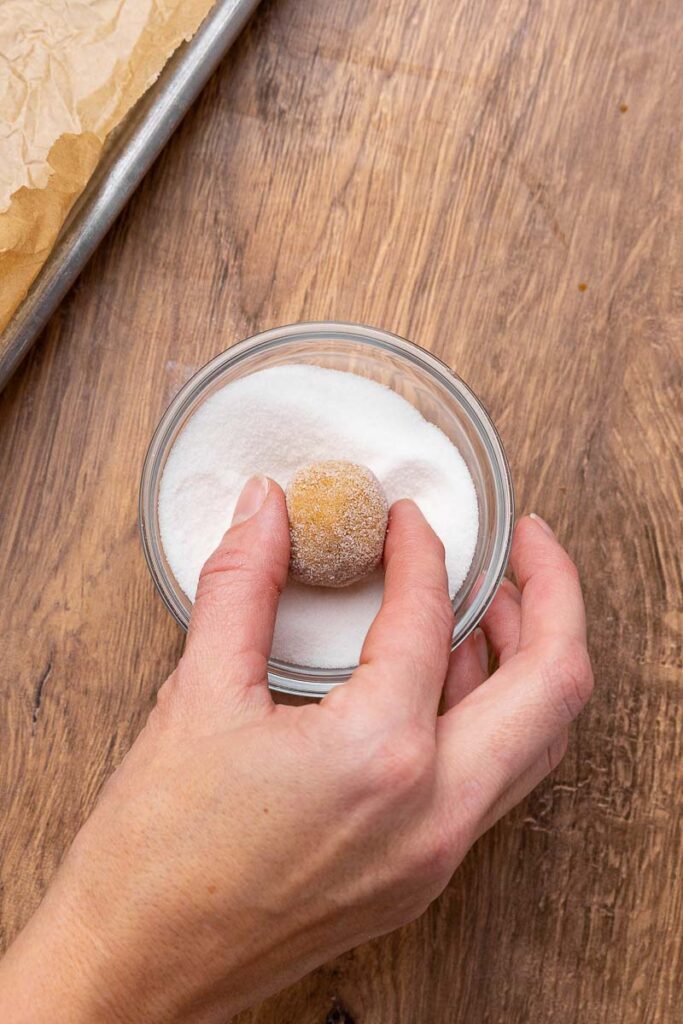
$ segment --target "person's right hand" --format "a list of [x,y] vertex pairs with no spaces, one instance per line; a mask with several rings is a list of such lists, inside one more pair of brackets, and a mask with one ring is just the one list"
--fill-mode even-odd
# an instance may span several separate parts
[[484,629],[501,667],[488,679],[486,643],[478,632],[449,657],[452,622],[442,546],[414,504],[402,501],[392,508],[385,554],[385,597],[352,679],[315,705],[275,705],[266,685],[266,669],[279,593],[285,582],[289,555],[287,517],[281,489],[259,480],[243,495],[235,523],[203,570],[184,657],[159,694],[158,706],[78,836],[40,910],[9,953],[0,982],[1,1019],[18,1022],[219,1022],[350,947],[414,919],[440,893],[474,840],[550,771],[564,753],[567,727],[589,697],[592,683],[577,570],[543,522],[526,517],[517,527],[511,556],[518,587],[504,583],[485,619]]

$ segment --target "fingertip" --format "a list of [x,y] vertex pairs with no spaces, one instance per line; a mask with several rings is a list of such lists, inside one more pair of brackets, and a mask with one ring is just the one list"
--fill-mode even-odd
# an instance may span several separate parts
[[390,513],[403,508],[414,509],[419,509],[416,503],[412,498],[404,497],[395,501],[391,506]]
[[[198,650],[203,658],[210,651],[209,663],[220,668],[221,678],[226,679],[241,674],[245,681],[256,673],[252,666],[264,663],[269,654],[279,596],[286,583],[290,556],[289,528],[284,493],[276,482],[264,477],[254,477],[246,483],[236,507],[236,515],[221,541],[202,568],[191,614],[186,652]],[[239,664],[234,651],[239,651],[243,664]]]
[[539,552],[543,551],[560,552],[566,555],[565,550],[554,532],[544,519],[534,513],[531,513],[520,518],[517,523],[514,531],[511,558],[520,548],[531,549]]
[[410,545],[429,546],[439,553],[439,557],[445,561],[445,551],[442,541],[431,527],[418,505],[411,499],[405,498],[397,501],[390,507],[387,535],[385,543],[384,560],[386,566],[394,554]]
[[271,478],[255,476],[249,479],[243,487],[234,510],[231,524],[225,532],[219,544],[206,561],[201,569],[193,613],[199,600],[203,596],[207,584],[205,579],[233,568],[239,563],[266,567],[279,586],[283,587],[288,572],[290,552],[289,525],[284,494],[281,487]]
[[424,608],[429,607],[434,618],[440,622],[448,620],[448,634],[452,631],[453,610],[449,595],[444,546],[416,503],[408,498],[393,504],[390,514],[390,531],[385,546],[384,560],[385,570],[385,600],[392,602],[397,600],[407,608],[416,595],[421,595]]
[[[413,500],[405,499],[395,503],[390,510],[389,530],[385,546],[385,581],[382,605],[368,632],[361,654],[361,666],[376,666],[375,691],[383,690],[399,713],[418,714],[429,719],[435,716],[448,664],[453,623],[453,610],[449,595],[443,545]],[[388,680],[383,687],[379,682],[383,679]]]
[[268,482],[268,491],[261,508],[255,517],[244,524],[245,532],[248,532],[248,542],[254,548],[261,544],[263,548],[261,558],[273,564],[279,590],[285,587],[289,570],[290,554],[290,541],[289,520],[284,491],[278,483],[270,478],[265,478]]
[[273,479],[266,477],[268,484],[268,492],[263,507],[277,520],[280,527],[286,528],[287,537],[289,534],[289,522],[284,491],[280,485]]
[[564,548],[547,524],[533,513],[521,518],[516,525],[513,537],[510,559],[520,590],[531,564],[558,567],[564,566],[573,568],[573,562]]
[[514,539],[532,541],[545,541],[549,539],[556,540],[555,536],[546,523],[538,518],[535,513],[531,513],[520,518],[516,525]]
[[393,503],[389,509],[388,526],[388,533],[393,530],[394,532],[402,527],[406,524],[413,522],[424,522],[424,517],[416,503],[412,499],[404,498]]
[[522,646],[530,640],[546,634],[562,632],[585,638],[585,612],[578,569],[570,556],[554,535],[546,531],[532,516],[526,516],[519,521],[515,530],[510,559],[522,597],[522,625],[520,640]]
[[248,479],[239,496],[233,514],[231,526],[235,526],[245,522],[260,511],[269,493],[271,482],[267,476],[257,475]]
[[554,531],[552,529],[546,521],[536,513],[532,512],[528,517],[532,522],[543,530],[548,536],[555,537]]
[[238,499],[233,515],[232,523],[224,535],[220,548],[240,537],[250,538],[250,543],[255,544],[259,536],[268,536],[268,546],[276,554],[286,548],[287,564],[289,560],[289,523],[284,492],[278,483],[271,478],[264,476],[254,476],[247,481]]
[[244,485],[236,503],[232,518],[231,527],[238,526],[252,518],[254,515],[266,512],[288,522],[288,517],[284,490],[274,479],[262,474],[258,474],[249,478]]

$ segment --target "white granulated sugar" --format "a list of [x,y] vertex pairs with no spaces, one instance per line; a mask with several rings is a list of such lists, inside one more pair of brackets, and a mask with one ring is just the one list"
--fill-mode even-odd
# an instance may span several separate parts
[[[296,470],[309,462],[340,459],[367,465],[383,485],[389,503],[408,496],[415,501],[445,545],[450,594],[454,596],[465,579],[473,557],[478,533],[477,495],[465,461],[449,439],[402,397],[382,385],[354,374],[299,364],[269,368],[231,383],[208,398],[187,423],[170,452],[160,484],[159,517],[163,545],[170,566],[182,590],[193,600],[202,565],[221,540],[243,485],[254,474],[266,474],[285,488]],[[381,571],[368,579],[344,589],[326,589],[289,583],[281,597],[272,655],[282,661],[318,668],[343,668],[357,664],[367,630],[380,606],[384,584]]]

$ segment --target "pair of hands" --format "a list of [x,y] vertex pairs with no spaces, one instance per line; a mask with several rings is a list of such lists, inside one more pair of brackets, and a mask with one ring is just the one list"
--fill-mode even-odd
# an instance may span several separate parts
[[[37,913],[10,949],[0,970],[0,1018],[11,1024],[130,1022],[217,1024],[341,952],[418,917],[442,890],[474,841],[553,769],[565,752],[568,726],[590,696],[592,683],[580,586],[574,566],[542,519],[527,517],[516,528],[511,559],[518,586],[505,581],[488,612],[483,626],[450,655],[451,615],[442,545],[412,501],[393,506],[385,550],[385,596],[352,679],[317,703],[297,707],[274,703],[265,681],[278,598],[287,576],[289,545],[286,509],[281,488],[264,478],[254,478],[242,494],[232,526],[202,572],[184,656],[159,693],[157,707],[72,846]],[[489,679],[487,640],[500,665]]]

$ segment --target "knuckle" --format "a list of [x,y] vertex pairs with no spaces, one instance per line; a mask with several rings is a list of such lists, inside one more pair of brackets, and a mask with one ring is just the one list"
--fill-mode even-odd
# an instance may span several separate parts
[[370,781],[372,788],[384,794],[394,794],[402,797],[422,787],[431,775],[434,769],[433,751],[425,735],[417,730],[407,730],[403,729],[373,745],[368,743],[365,748],[366,752],[362,760],[362,768],[366,778]]
[[546,751],[547,771],[549,773],[554,771],[562,761],[567,751],[568,743],[568,737],[565,731],[560,736],[555,739],[548,747]]
[[161,715],[166,715],[171,707],[173,707],[177,698],[179,668],[177,668],[167,679],[157,691],[155,708]]
[[222,573],[239,572],[248,567],[249,563],[248,553],[240,547],[233,544],[225,544],[220,546],[210,555],[203,567],[200,578],[205,578]]
[[591,662],[585,646],[577,641],[562,646],[545,664],[543,674],[549,697],[562,721],[569,723],[579,714],[592,695],[594,682]]
[[479,767],[476,771],[459,772],[458,777],[452,788],[444,809],[444,814],[451,837],[452,850],[458,851],[455,859],[460,860],[480,830],[480,824],[490,810],[493,787],[493,757],[488,769]]
[[280,591],[275,579],[266,564],[252,553],[239,546],[230,545],[218,548],[209,558],[205,564],[200,575],[196,600],[200,600],[204,597],[226,587],[237,590],[244,589],[261,591],[274,588]]
[[433,823],[428,833],[422,830],[411,838],[410,844],[403,854],[399,880],[402,888],[413,893],[409,901],[410,908],[407,919],[419,916],[444,889],[448,883],[461,857],[457,844],[451,840],[446,830]]
[[437,553],[440,560],[445,561],[446,552],[444,543],[440,537],[435,533],[434,534],[432,542],[434,545],[435,552]]
[[432,834],[423,842],[417,867],[422,878],[429,888],[436,888],[435,896],[447,883],[454,871],[454,845],[444,830],[434,830]]
[[444,587],[434,585],[425,587],[424,598],[425,610],[428,616],[446,631],[451,632],[453,627],[454,615],[453,607],[447,592]]
[[147,727],[164,733],[175,722],[179,686],[178,677],[180,670],[178,666],[157,691],[155,703],[148,717]]

